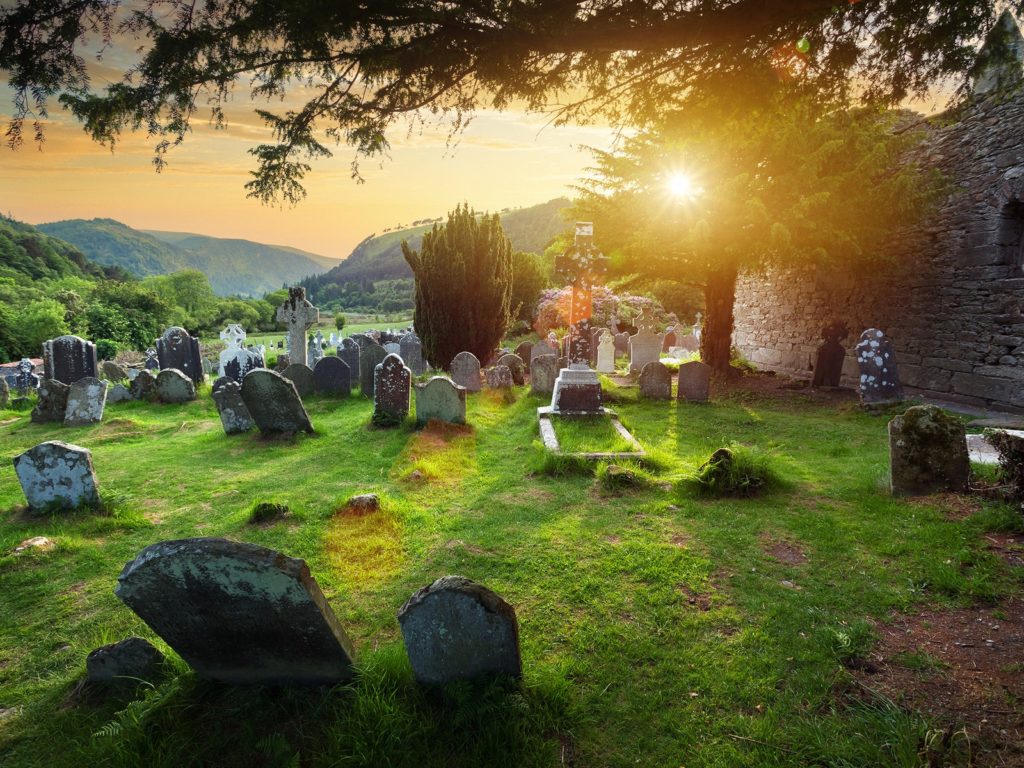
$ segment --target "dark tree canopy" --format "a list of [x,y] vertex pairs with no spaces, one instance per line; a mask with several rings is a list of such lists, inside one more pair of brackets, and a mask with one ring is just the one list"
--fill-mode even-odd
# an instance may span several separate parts
[[[209,109],[215,125],[224,123],[223,105],[236,88],[248,89],[253,100],[271,100],[303,89],[295,108],[258,109],[274,140],[250,150],[257,160],[249,194],[263,200],[297,201],[305,194],[301,183],[312,159],[329,155],[332,141],[352,146],[358,159],[388,152],[387,129],[400,120],[446,119],[454,132],[480,107],[552,109],[556,120],[584,120],[597,115],[640,126],[660,111],[753,64],[771,63],[780,77],[799,81],[825,99],[847,101],[854,82],[860,97],[892,104],[945,79],[970,73],[978,37],[996,21],[997,0],[475,0],[471,2],[428,2],[424,0],[231,0],[18,0],[0,12],[0,68],[8,72],[17,107],[7,136],[12,147],[21,143],[24,120],[34,123],[38,139],[48,100],[57,95],[96,140],[112,143],[123,130],[144,129],[157,138],[156,163],[159,169],[166,149],[182,140],[198,110]],[[123,81],[95,93],[89,80],[82,46],[86,40],[141,50]],[[1019,10],[1024,0],[1008,4]]]

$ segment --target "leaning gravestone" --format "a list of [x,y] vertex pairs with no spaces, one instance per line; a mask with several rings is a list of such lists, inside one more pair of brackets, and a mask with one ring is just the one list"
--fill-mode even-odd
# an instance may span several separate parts
[[530,356],[531,362],[539,357],[547,355],[552,355],[557,358],[560,354],[560,352],[556,345],[550,343],[550,342],[546,340],[538,343],[532,346]]
[[646,363],[658,361],[660,357],[662,342],[662,336],[654,332],[655,320],[647,315],[647,308],[638,316],[635,321],[638,332],[629,338],[630,362],[629,370],[631,374],[641,372]]
[[849,333],[847,326],[841,322],[833,322],[822,329],[821,336],[824,341],[817,351],[817,355],[812,382],[812,387],[839,387],[841,379],[842,370],[845,359],[845,351],[841,342]]
[[66,410],[68,396],[70,387],[62,382],[52,379],[46,379],[39,386],[37,390],[37,404],[33,409],[30,416],[31,421],[35,423],[63,422]]
[[301,287],[293,287],[289,289],[289,296],[277,310],[276,315],[276,321],[287,327],[287,337],[289,358],[292,363],[307,364],[307,354],[306,331],[319,321],[319,310],[305,298],[305,289]]
[[156,383],[156,379],[152,373],[148,370],[143,370],[131,381],[129,390],[133,399],[150,401],[155,398]]
[[101,376],[111,382],[120,382],[128,379],[128,374],[126,369],[122,366],[111,360],[105,360],[100,365]]
[[169,327],[156,342],[156,347],[160,369],[175,369],[179,371],[196,384],[201,383],[204,379],[203,363],[198,339],[189,335],[187,331],[180,327]]
[[501,356],[497,361],[495,365],[508,367],[511,373],[514,384],[521,386],[525,384],[525,368],[523,359],[514,354],[509,353]]
[[201,676],[233,684],[298,685],[331,685],[353,677],[354,649],[304,562],[264,547],[213,538],[195,538],[161,542],[147,547],[121,571],[115,593]]
[[554,354],[548,354],[533,358],[531,365],[531,394],[546,398],[552,395],[555,381],[559,373],[559,360]]
[[398,354],[391,353],[375,368],[374,381],[374,409],[372,419],[373,423],[379,426],[394,426],[401,423],[408,416],[410,403],[411,371],[406,367]]
[[400,355],[407,366],[412,371],[414,375],[422,375],[426,369],[426,365],[422,355],[422,344],[416,333],[409,333],[402,336],[400,342]]
[[451,379],[441,376],[434,376],[427,383],[415,385],[416,421],[417,426],[422,426],[432,420],[458,424],[466,424],[466,389],[455,384]]
[[241,384],[227,377],[222,377],[214,386],[212,397],[217,407],[224,431],[228,435],[243,433],[253,429],[255,423],[241,395]]
[[479,584],[460,576],[446,576],[415,593],[397,613],[404,643],[416,680],[422,684],[440,685],[456,681],[503,675],[521,678],[522,670],[517,621],[514,609],[498,595]]
[[154,389],[155,399],[162,403],[169,404],[182,404],[196,399],[196,392],[195,385],[191,379],[181,371],[173,368],[163,368],[156,378]]
[[860,395],[863,404],[884,404],[898,402],[904,400],[896,363],[894,346],[881,330],[871,328],[864,331],[855,349],[855,353],[860,371]]
[[490,389],[511,389],[514,383],[514,379],[511,371],[507,365],[497,365],[485,370],[485,378],[486,386]]
[[69,387],[63,421],[64,425],[72,427],[89,425],[98,423],[102,420],[107,394],[107,382],[91,377],[85,377],[75,382]]
[[82,378],[89,377],[97,378],[98,370],[95,344],[77,336],[67,335],[43,342],[44,378],[56,380],[69,385]]
[[313,371],[309,366],[299,363],[291,363],[282,373],[283,376],[293,382],[300,397],[307,397],[313,395],[315,390],[315,383]]
[[293,433],[303,431],[311,433],[314,431],[306,411],[293,383],[276,372],[265,369],[256,369],[248,374],[243,381],[241,388],[241,396],[260,432],[268,435]]
[[639,379],[639,387],[640,395],[643,399],[656,400],[671,400],[672,372],[662,363],[655,361],[646,364],[642,370]]
[[533,344],[528,341],[523,341],[515,349],[514,354],[519,357],[521,361],[523,361],[524,365],[532,362],[532,354]]
[[80,506],[97,504],[99,500],[97,484],[90,451],[79,446],[57,441],[49,441],[40,444],[15,457],[14,464],[17,476],[30,507],[39,510],[58,505],[65,508],[75,508]]
[[372,400],[374,396],[374,380],[376,367],[383,362],[389,353],[380,345],[373,342],[363,347],[359,355],[360,387],[362,395]]
[[957,418],[947,414],[936,406],[915,406],[888,422],[891,490],[894,495],[923,495],[943,491],[967,491],[970,474],[970,463],[964,424]]
[[711,367],[702,362],[694,361],[680,365],[679,370],[677,400],[691,402],[707,402],[709,398]]
[[333,355],[327,355],[319,360],[313,370],[314,389],[318,394],[337,395],[348,397],[351,393],[351,375],[349,367],[344,361]]
[[450,365],[450,371],[453,382],[459,386],[463,387],[469,392],[477,392],[481,390],[480,367],[479,360],[470,352],[464,351],[457,354]]
[[358,344],[350,338],[345,338],[340,341],[337,352],[337,357],[348,365],[350,373],[351,381],[356,382],[360,380],[360,355],[361,349]]
[[615,369],[615,353],[614,336],[606,329],[602,329],[597,345],[596,370],[602,373],[614,373]]

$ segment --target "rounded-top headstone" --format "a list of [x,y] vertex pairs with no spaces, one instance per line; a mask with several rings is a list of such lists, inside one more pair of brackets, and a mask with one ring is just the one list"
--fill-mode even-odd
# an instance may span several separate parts
[[196,384],[201,383],[204,379],[203,363],[198,339],[190,335],[184,328],[174,326],[167,329],[164,333],[156,342],[156,349],[160,369],[177,369]]
[[514,352],[525,365],[532,362],[532,353],[533,343],[528,341],[522,341],[516,348]]
[[275,371],[264,369],[255,369],[245,376],[241,388],[241,396],[259,430],[264,434],[285,434],[305,431],[310,433],[314,431],[306,411],[293,383]]
[[503,365],[509,368],[515,384],[520,386],[525,383],[525,365],[523,359],[515,354],[510,353],[500,356],[494,365],[499,366]]
[[173,368],[164,368],[157,374],[154,390],[156,399],[163,403],[174,404],[181,404],[194,400],[196,396],[195,385],[191,379],[181,371]]
[[313,370],[313,375],[315,391],[320,394],[338,395],[348,397],[351,392],[351,372],[349,366],[338,356],[328,355],[318,360]]
[[293,382],[300,397],[307,397],[312,395],[315,390],[315,381],[313,371],[309,366],[301,363],[292,363],[281,373],[285,378]]
[[450,371],[453,382],[471,392],[476,392],[481,390],[480,361],[470,352],[464,351],[457,354],[450,365]]
[[502,675],[520,677],[522,673],[517,621],[514,608],[495,593],[479,584],[461,576],[445,576],[415,593],[397,613],[407,653],[416,679],[423,684],[440,685],[455,681]]
[[73,335],[67,335],[45,341],[43,347],[44,378],[53,379],[69,385],[83,377],[96,377],[98,372],[96,348],[94,343]]
[[99,500],[96,477],[92,462],[91,452],[83,447],[58,441],[47,441],[36,446],[15,457],[13,461],[17,476],[30,507],[34,509],[44,509],[51,506],[70,508],[96,504]]
[[655,400],[671,400],[671,385],[672,375],[670,370],[663,364],[657,361],[647,363],[642,369],[639,379],[639,389],[641,398]]
[[466,423],[466,389],[457,385],[447,377],[435,376],[425,383],[416,385],[416,424],[421,427],[431,420],[437,420],[450,423],[461,424]]
[[485,378],[486,384],[489,389],[511,389],[514,383],[513,375],[509,367],[505,365],[498,365],[488,368],[485,372]]
[[553,393],[555,382],[559,373],[559,360],[554,354],[545,354],[533,358],[531,365],[531,393],[541,397],[550,397]]
[[375,424],[382,426],[392,426],[401,422],[408,415],[410,402],[410,391],[412,375],[398,354],[390,353],[374,370],[374,410],[372,419]]
[[388,354],[384,348],[371,340],[366,346],[362,347],[359,358],[360,382],[360,390],[362,395],[372,400],[374,396],[374,381],[376,366],[381,364]]
[[679,370],[677,400],[691,402],[707,402],[709,398],[711,367],[703,362],[694,361],[680,365]]

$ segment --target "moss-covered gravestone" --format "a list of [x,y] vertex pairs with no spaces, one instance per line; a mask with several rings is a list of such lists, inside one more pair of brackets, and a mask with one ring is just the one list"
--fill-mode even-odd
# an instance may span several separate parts
[[168,404],[182,404],[196,399],[196,391],[194,382],[190,377],[180,370],[172,368],[162,368],[156,378],[154,392],[156,399],[160,402]]
[[888,427],[889,438],[891,491],[895,495],[922,495],[943,491],[963,491],[967,489],[970,473],[970,465],[964,425],[960,420],[933,406],[915,406],[890,421]]
[[553,353],[534,357],[531,363],[531,393],[537,396],[549,398],[552,394],[555,382],[559,373],[559,360]]
[[393,353],[387,355],[381,363],[376,366],[374,374],[374,409],[372,420],[375,425],[385,427],[398,425],[408,416],[410,406],[411,370],[406,367],[398,354]]
[[435,375],[426,384],[416,384],[416,424],[421,427],[431,420],[437,420],[450,423],[461,424],[466,423],[466,390],[445,377]]
[[651,400],[671,400],[672,373],[666,366],[658,361],[646,363],[641,372],[639,379],[639,389],[641,398]]
[[308,415],[293,383],[277,372],[266,369],[257,369],[247,374],[241,386],[241,396],[248,410],[261,433],[268,435],[288,434],[303,431],[311,433],[314,431]]
[[525,382],[525,367],[523,359],[517,355],[509,353],[500,356],[495,364],[497,366],[504,366],[508,367],[515,385],[522,386]]

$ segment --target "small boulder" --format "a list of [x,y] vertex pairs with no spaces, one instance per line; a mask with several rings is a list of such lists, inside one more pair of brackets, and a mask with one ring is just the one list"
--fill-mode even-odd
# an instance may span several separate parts
[[196,399],[195,383],[179,369],[168,368],[160,371],[156,379],[155,390],[156,397],[160,402],[170,404],[182,404]]
[[138,637],[130,637],[124,640],[95,649],[86,658],[87,680],[92,683],[103,685],[121,684],[134,685],[143,681],[150,681],[158,676],[164,657],[149,641]]
[[894,495],[923,495],[945,490],[954,491],[967,490],[970,473],[970,464],[964,425],[960,420],[933,406],[915,406],[888,422],[891,490]]

